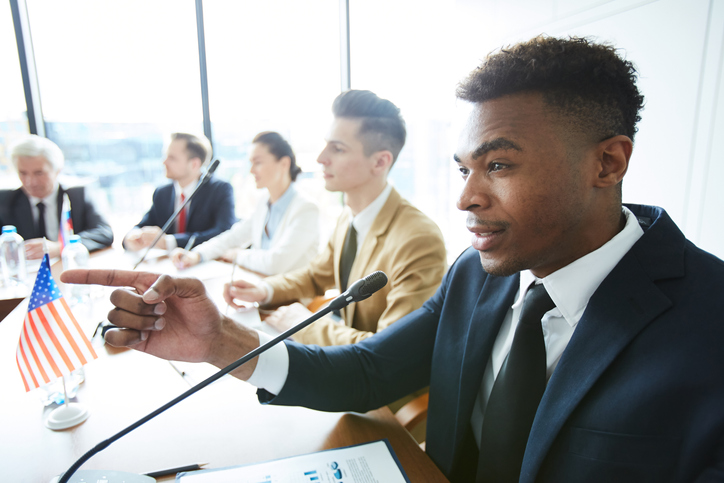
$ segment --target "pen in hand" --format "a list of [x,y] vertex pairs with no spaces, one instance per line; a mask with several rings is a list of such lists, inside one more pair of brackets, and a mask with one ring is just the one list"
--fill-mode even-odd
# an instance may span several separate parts
[[158,478],[163,476],[174,475],[181,472],[192,471],[198,470],[207,465],[207,463],[200,464],[194,464],[180,467],[172,468],[150,472],[144,475],[154,478]]
[[185,247],[184,248],[185,251],[189,251],[192,248],[197,237],[197,235],[196,234],[192,234],[189,239]]

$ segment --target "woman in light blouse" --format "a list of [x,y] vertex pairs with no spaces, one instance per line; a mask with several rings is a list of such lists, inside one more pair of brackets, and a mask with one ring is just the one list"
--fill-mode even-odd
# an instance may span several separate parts
[[301,171],[297,165],[294,153],[288,142],[275,132],[262,132],[255,136],[250,160],[251,166],[250,173],[254,176],[257,188],[266,188],[267,193],[258,203],[251,217],[236,223],[228,230],[189,251],[177,249],[170,255],[177,268],[187,268],[203,261],[220,258],[228,262],[233,262],[246,269],[266,275],[282,273],[304,266],[317,255],[319,243],[319,210],[316,204],[297,191],[294,182]]

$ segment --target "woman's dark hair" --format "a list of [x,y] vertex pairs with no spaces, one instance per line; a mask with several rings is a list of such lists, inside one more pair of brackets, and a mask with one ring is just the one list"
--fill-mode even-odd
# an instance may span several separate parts
[[290,157],[290,164],[289,173],[292,181],[295,181],[298,175],[302,172],[301,168],[297,166],[295,155],[290,144],[277,132],[266,131],[260,133],[255,136],[252,142],[253,144],[259,143],[265,145],[271,154],[275,156],[278,160],[285,156]]

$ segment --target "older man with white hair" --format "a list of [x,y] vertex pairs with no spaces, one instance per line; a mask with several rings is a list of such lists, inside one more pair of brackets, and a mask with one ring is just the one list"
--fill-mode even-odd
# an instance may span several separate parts
[[16,190],[0,190],[0,225],[14,225],[25,240],[26,254],[27,259],[37,259],[43,256],[43,238],[45,238],[50,257],[57,257],[60,253],[60,245],[58,241],[61,214],[64,196],[68,196],[71,207],[71,216],[74,232],[81,237],[81,242],[91,251],[110,246],[113,241],[113,233],[111,227],[97,211],[86,195],[84,187],[63,188],[58,182],[57,178],[64,165],[64,155],[58,146],[48,139],[35,135],[29,135],[12,146],[10,150],[10,158],[18,173],[22,186]]

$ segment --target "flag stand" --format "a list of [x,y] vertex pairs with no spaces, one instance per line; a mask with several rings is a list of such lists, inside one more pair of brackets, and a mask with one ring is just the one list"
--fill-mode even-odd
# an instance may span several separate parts
[[49,428],[53,430],[63,430],[77,425],[83,422],[91,415],[85,406],[79,403],[69,403],[67,393],[65,375],[63,377],[64,404],[51,412],[45,424]]

